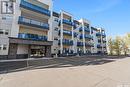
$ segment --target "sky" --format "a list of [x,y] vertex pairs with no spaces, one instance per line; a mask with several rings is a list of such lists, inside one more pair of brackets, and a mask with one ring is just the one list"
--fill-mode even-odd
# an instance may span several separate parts
[[106,31],[107,36],[113,36],[113,37],[117,35],[123,35],[129,32],[130,32],[130,0],[54,0],[54,11],[59,12],[61,11],[59,10],[64,10],[72,14],[76,20],[79,20],[81,18],[85,18],[90,21],[91,21],[91,25],[95,27],[101,27],[105,29]]

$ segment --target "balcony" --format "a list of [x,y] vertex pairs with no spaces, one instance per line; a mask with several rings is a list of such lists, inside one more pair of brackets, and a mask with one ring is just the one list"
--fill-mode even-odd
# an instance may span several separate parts
[[[85,32],[90,32],[90,28],[89,30],[86,26],[84,29]],[[79,29],[80,32],[84,30],[83,29],[81,26]]]
[[67,35],[72,36],[72,31],[63,30],[63,34]]
[[94,44],[90,42],[88,42],[84,44],[86,45],[84,46],[90,47],[94,47]]
[[102,48],[102,46],[103,45],[99,44],[98,43],[97,48]]
[[101,39],[98,39],[98,43],[101,43]]
[[80,27],[79,30],[79,32],[83,31],[82,27]]
[[106,37],[106,34],[99,32],[95,34],[97,35],[95,36],[99,36]]
[[20,8],[21,6],[22,8],[30,10],[35,12],[49,16],[51,15],[51,12],[49,10],[38,6],[30,3],[24,0],[22,0],[20,4]]
[[99,31],[97,34],[96,32],[96,36],[101,36],[102,35]]
[[108,41],[104,40],[103,39],[103,43],[106,43]]
[[83,42],[77,42],[77,46],[84,46]]
[[90,35],[85,35],[85,38],[90,39],[92,39],[92,36]]
[[105,37],[106,37],[106,34],[103,33],[102,36]]
[[85,28],[85,32],[90,32],[90,29],[86,27]]
[[18,38],[25,39],[33,40],[38,41],[47,41],[47,36],[42,36],[35,34],[28,34],[30,33],[27,34],[23,33],[19,33]]
[[[92,39],[92,36],[90,35],[84,35],[85,39]],[[83,39],[83,35],[81,33],[80,38],[81,39]]]
[[78,35],[75,31],[74,33],[74,37],[77,37]]
[[30,19],[25,18],[21,16],[20,15],[18,22],[18,24],[21,24],[33,27],[40,28],[45,30],[49,30],[49,24],[37,21]]
[[[71,40],[63,39],[62,42],[63,46],[64,45],[72,46],[73,45],[73,41]],[[59,44],[60,46],[60,42],[59,40]]]
[[63,23],[68,25],[73,26],[74,25],[71,20],[63,19]]

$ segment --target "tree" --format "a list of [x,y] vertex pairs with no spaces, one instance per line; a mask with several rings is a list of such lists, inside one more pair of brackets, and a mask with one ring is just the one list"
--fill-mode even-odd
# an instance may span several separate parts
[[130,34],[125,35],[127,36],[122,37],[122,42],[123,40],[122,47],[122,51],[124,52],[124,56],[125,54],[126,56],[129,51],[130,39]]
[[114,48],[113,47],[113,42],[112,37],[109,37],[108,40],[108,48],[111,56],[112,55],[113,55]]
[[118,56],[121,55],[122,46],[120,45],[122,45],[122,41],[121,37],[117,36],[116,37],[114,40],[114,47],[113,45],[114,50]]

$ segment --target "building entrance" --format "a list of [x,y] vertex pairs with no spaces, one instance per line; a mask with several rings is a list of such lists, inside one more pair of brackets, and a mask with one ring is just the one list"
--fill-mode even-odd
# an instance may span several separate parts
[[31,46],[31,57],[39,58],[44,57],[45,57],[45,46]]

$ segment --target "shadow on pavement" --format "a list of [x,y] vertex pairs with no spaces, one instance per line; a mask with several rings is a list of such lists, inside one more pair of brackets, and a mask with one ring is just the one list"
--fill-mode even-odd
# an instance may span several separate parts
[[125,57],[112,57],[108,56],[110,57],[106,56],[90,56],[92,57],[86,56],[88,57],[84,56],[82,57],[73,57],[61,58],[45,59],[39,59],[35,60],[23,61],[7,62],[1,63],[0,61],[0,73],[8,73],[20,71],[26,70],[39,69],[55,68],[71,67],[80,66],[96,65],[101,65],[107,63],[113,62],[117,60],[115,59],[127,58]]

